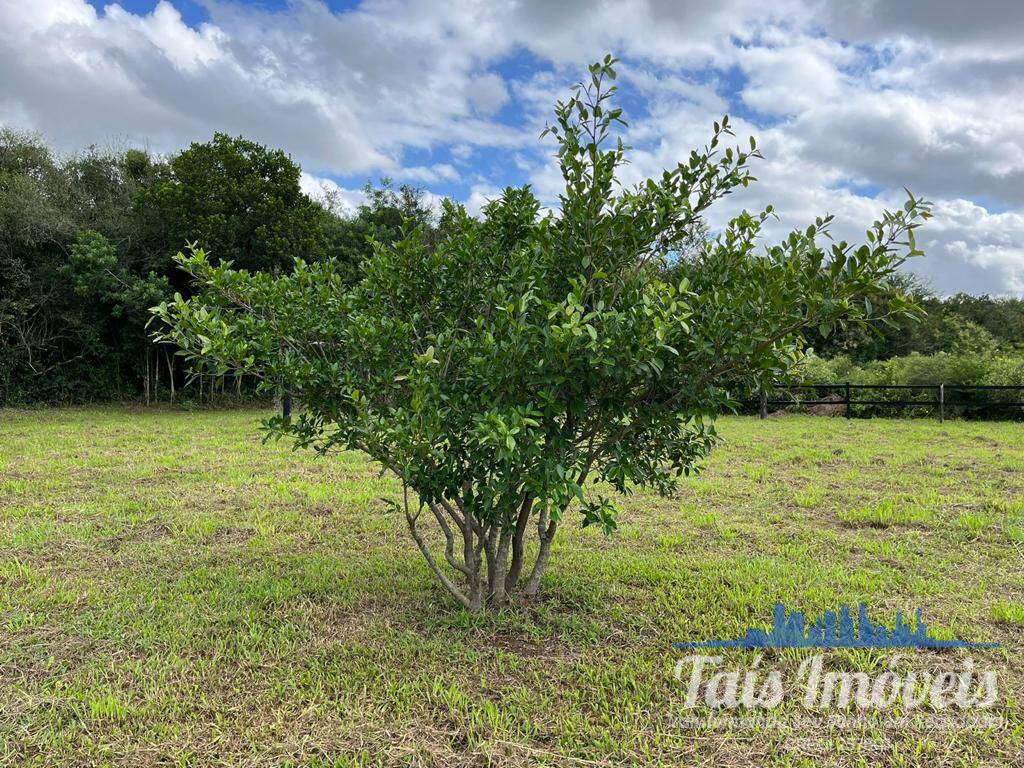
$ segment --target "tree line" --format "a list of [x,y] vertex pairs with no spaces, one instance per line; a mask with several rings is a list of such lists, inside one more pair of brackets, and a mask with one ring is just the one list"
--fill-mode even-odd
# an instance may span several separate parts
[[[423,227],[428,244],[445,228],[426,203],[423,190],[392,185],[388,180],[366,188],[366,202],[350,215],[328,194],[313,200],[300,188],[300,168],[285,152],[221,133],[167,157],[135,148],[90,148],[69,156],[58,155],[38,136],[0,128],[0,404],[39,402],[79,402],[127,398],[201,398],[227,382],[183,369],[171,345],[153,345],[148,334],[149,308],[193,289],[173,257],[189,243],[198,243],[210,257],[246,270],[284,274],[298,255],[311,264],[329,260],[346,266],[345,280],[356,280],[360,266],[372,253],[371,242],[392,243],[400,238],[408,221]],[[900,276],[901,288],[926,310],[923,318],[888,315],[885,305],[872,310],[885,323],[808,331],[807,344],[822,358],[848,358],[857,365],[909,355],[964,354],[998,357],[1017,356],[1024,347],[1024,302],[1020,300],[962,294],[942,299],[914,276]],[[681,245],[689,254],[702,251],[707,228],[695,227],[701,241]]]
[[810,333],[808,342],[819,356],[828,359],[845,356],[858,365],[910,356],[953,355],[969,355],[989,357],[1016,356],[1024,352],[1024,299],[960,293],[947,297],[939,297],[927,283],[912,273],[902,273],[895,278],[899,286],[923,311],[918,317],[888,316],[887,306],[874,307],[874,314],[880,321],[868,326],[848,326],[826,335],[819,332]]
[[189,243],[198,242],[215,258],[243,269],[275,273],[287,272],[298,255],[311,262],[331,261],[347,265],[353,279],[358,265],[371,253],[371,239],[392,242],[408,219],[434,228],[433,216],[421,190],[394,186],[387,180],[366,188],[366,203],[349,216],[328,193],[314,201],[300,189],[300,168],[285,152],[222,134],[166,157],[135,148],[91,148],[68,156],[58,155],[38,136],[0,128],[0,404],[39,402],[78,402],[137,397],[198,397],[215,383],[182,368],[171,347],[154,345],[148,337],[149,308],[178,294],[190,295],[191,285],[172,258]]
[[[808,334],[808,346],[815,352],[807,357],[796,376],[801,382],[840,385],[845,383],[891,387],[944,384],[986,387],[1024,387],[1024,301],[1018,298],[997,298],[960,293],[946,298],[938,297],[925,283],[910,274],[900,274],[896,280],[922,312],[915,317],[904,315],[889,317],[884,303],[873,311],[877,317],[886,319],[866,326],[846,325],[826,335],[815,329]],[[1005,406],[1023,400],[1020,390],[962,389],[952,398],[966,406],[955,411],[961,415],[986,418],[1022,418],[1022,410]],[[934,392],[925,391],[914,394],[898,389],[873,390],[871,399],[883,401],[914,399],[934,400]],[[859,407],[859,413],[894,414],[891,406]]]

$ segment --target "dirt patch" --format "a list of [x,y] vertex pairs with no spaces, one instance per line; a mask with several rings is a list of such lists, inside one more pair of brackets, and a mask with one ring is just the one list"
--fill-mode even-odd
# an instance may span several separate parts
[[212,533],[204,537],[203,544],[237,545],[242,545],[248,543],[256,533],[255,529],[250,527],[238,526],[225,526],[219,528]]
[[172,534],[172,529],[164,523],[151,523],[143,525],[134,526],[121,532],[115,536],[106,539],[105,543],[112,552],[118,552],[125,543],[132,541],[138,542],[145,541],[153,541]]
[[334,514],[334,509],[326,504],[311,504],[313,505],[308,505],[303,508],[303,514],[310,517],[319,518],[329,517]]
[[485,641],[491,648],[525,658],[555,661],[556,660],[567,660],[576,658],[580,654],[571,652],[561,643],[550,641],[540,641],[524,635],[505,634],[488,637]]
[[807,413],[818,416],[841,416],[846,414],[847,406],[842,395],[832,394],[821,399],[828,403],[821,403],[807,407]]

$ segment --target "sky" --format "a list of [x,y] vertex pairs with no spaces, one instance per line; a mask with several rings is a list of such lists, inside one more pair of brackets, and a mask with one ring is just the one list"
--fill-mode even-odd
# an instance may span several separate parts
[[779,215],[764,235],[769,242],[825,213],[836,214],[835,234],[855,242],[884,208],[903,204],[905,187],[935,203],[935,216],[917,237],[927,255],[911,264],[937,291],[1024,295],[1024,0],[618,0],[614,2],[398,0],[331,1],[125,0],[119,4],[81,0],[0,0],[0,124],[40,133],[63,153],[89,146],[135,145],[166,154],[222,131],[286,150],[303,168],[303,187],[314,196],[330,189],[343,207],[357,207],[364,183],[385,176],[461,201],[474,211],[506,186],[529,183],[546,203],[556,200],[561,184],[551,141],[538,138],[556,100],[586,73],[586,65],[610,53],[621,59],[619,83],[631,161],[621,175],[627,184],[661,172],[706,143],[715,120],[728,113],[741,146],[753,134],[765,157],[754,166],[758,182],[713,208],[709,224],[718,228],[740,209],[758,210],[771,202]]

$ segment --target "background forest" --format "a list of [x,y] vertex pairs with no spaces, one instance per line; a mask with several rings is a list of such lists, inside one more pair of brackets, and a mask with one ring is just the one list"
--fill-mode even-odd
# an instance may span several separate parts
[[0,131],[0,403],[75,402],[172,395],[199,398],[202,381],[188,375],[174,359],[174,349],[155,347],[147,338],[148,309],[178,291],[187,296],[190,289],[185,275],[175,268],[172,257],[189,242],[198,242],[216,257],[248,270],[287,271],[298,254],[311,261],[334,257],[355,267],[370,251],[370,238],[392,240],[406,218],[434,227],[420,190],[394,189],[386,179],[379,188],[367,187],[367,201],[354,216],[344,216],[330,197],[314,201],[300,190],[300,169],[285,153],[221,134],[164,159],[137,149],[105,150],[93,148],[69,157],[59,157],[35,136]]
[[[147,338],[148,309],[178,292],[188,296],[190,286],[171,258],[189,242],[197,242],[213,256],[249,270],[287,271],[297,255],[314,262],[333,257],[351,266],[353,278],[374,241],[395,240],[406,221],[425,227],[428,243],[442,236],[444,228],[422,190],[383,182],[366,187],[366,202],[351,214],[328,195],[314,201],[300,188],[300,168],[282,151],[221,134],[166,158],[137,149],[89,149],[69,157],[56,154],[37,136],[0,129],[0,404],[87,402],[120,399],[203,400],[215,393],[246,394],[246,382],[214,380],[186,371],[170,346],[156,346]],[[805,368],[805,382],[1024,384],[1024,299],[963,295],[941,298],[911,275],[905,285],[926,312],[925,318],[876,324],[876,330],[854,329],[806,339],[816,354]]]

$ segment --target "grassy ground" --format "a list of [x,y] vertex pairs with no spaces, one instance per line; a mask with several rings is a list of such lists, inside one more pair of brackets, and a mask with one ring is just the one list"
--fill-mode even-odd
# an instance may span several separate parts
[[[383,497],[396,488],[355,453],[321,461],[280,444],[261,445],[255,412],[192,413],[90,409],[0,413],[0,765],[392,765],[1008,765],[1020,760],[1024,730],[1024,427],[1016,424],[804,418],[723,420],[724,442],[705,472],[671,500],[641,494],[628,499],[618,535],[567,529],[537,602],[475,620],[455,609],[438,588]],[[862,732],[834,731],[787,700],[772,728],[695,731],[679,724],[685,691],[673,677],[674,641],[740,636],[748,625],[766,625],[775,600],[814,615],[843,603],[868,602],[876,619],[920,606],[938,632],[1004,644],[1001,649],[970,652],[976,664],[998,670],[1000,727],[928,732],[923,723],[894,728],[870,722]],[[829,651],[829,668],[875,670],[889,653]],[[919,652],[908,663],[917,668],[948,666],[967,652]],[[762,664],[794,670],[805,652],[768,652]],[[751,653],[731,651],[734,664],[751,662]]]

